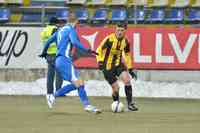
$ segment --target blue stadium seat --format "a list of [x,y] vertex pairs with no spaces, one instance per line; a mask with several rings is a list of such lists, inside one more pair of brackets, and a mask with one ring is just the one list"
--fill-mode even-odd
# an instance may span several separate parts
[[155,8],[151,10],[150,13],[150,14],[147,19],[146,22],[153,23],[158,23],[156,22],[162,23],[164,21],[165,13],[164,9],[162,8]]
[[94,14],[94,15],[91,19],[91,21],[94,25],[94,23],[97,24],[95,23],[101,24],[105,24],[107,21],[107,16],[108,18],[107,14],[108,16],[107,11],[107,9],[103,8],[99,8],[101,9],[97,9]]
[[190,8],[188,14],[189,12],[188,17],[186,20],[189,22],[193,23],[194,22],[195,23],[200,21],[200,10],[197,8],[192,8],[191,10]]
[[165,22],[168,23],[183,23],[184,17],[184,12],[183,8],[172,8],[171,11],[170,9],[168,13],[167,11],[167,14],[165,18]]
[[67,20],[69,14],[69,10],[65,9],[61,9],[63,10],[58,10],[56,13],[56,17],[59,19],[63,20]]
[[7,22],[8,22],[10,17],[10,10],[8,9],[3,8],[1,9],[0,10],[0,22],[4,22],[2,23]]
[[80,23],[84,23],[88,21],[89,15],[88,11],[85,7],[84,9],[77,9],[76,11],[76,15]]
[[112,13],[111,22],[113,23],[126,21],[127,17],[127,14],[126,9],[122,9],[118,8],[120,9],[112,9]]
[[129,16],[128,21],[130,23],[136,23],[134,22],[140,23],[144,23],[145,19],[145,14],[146,14],[144,9],[142,8],[138,8],[137,7],[136,12],[134,8],[131,8],[129,12]]
[[21,22],[25,22],[36,23],[41,22],[41,13],[26,13],[24,14],[23,14]]

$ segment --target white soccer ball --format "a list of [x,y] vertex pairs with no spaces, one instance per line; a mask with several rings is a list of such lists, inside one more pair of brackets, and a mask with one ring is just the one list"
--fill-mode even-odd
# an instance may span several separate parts
[[124,104],[122,102],[118,101],[114,101],[111,105],[111,110],[115,113],[119,113],[124,111]]

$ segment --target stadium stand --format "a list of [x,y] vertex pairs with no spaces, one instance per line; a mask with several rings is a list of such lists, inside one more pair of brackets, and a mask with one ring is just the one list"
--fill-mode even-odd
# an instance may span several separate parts
[[200,10],[197,8],[190,8],[188,12],[188,17],[186,19],[187,22],[192,23],[196,23],[200,22]]
[[127,13],[125,9],[123,8],[115,8],[117,9],[112,9],[112,12],[111,23],[125,22],[127,18]]
[[87,1],[88,0],[66,0],[66,4],[73,5],[85,5]]
[[105,8],[100,8],[96,10],[92,18],[91,19],[92,24],[103,24],[107,23],[108,16],[107,11],[107,9]]
[[3,9],[0,9],[0,22],[2,23],[9,22],[10,14],[10,10],[5,8],[1,8]]
[[87,2],[87,5],[99,6],[102,5],[100,6],[105,5],[106,5],[106,0],[93,0],[89,2]]
[[58,19],[65,20],[67,19],[69,14],[69,10],[65,9],[61,9],[63,10],[58,10],[56,13],[56,17],[57,15]]
[[171,9],[167,11],[165,19],[166,24],[167,23],[174,23],[172,24],[176,23],[178,24],[179,23],[183,23],[184,17],[184,12],[183,8],[171,8]]
[[132,8],[129,9],[128,22],[128,23],[132,24],[136,23],[134,24],[139,23],[144,23],[145,19],[145,14],[146,14],[144,9],[142,8],[138,8],[136,9],[132,7]]
[[151,23],[163,23],[165,15],[165,12],[163,8],[155,8],[151,10],[149,15],[146,21],[146,22]]
[[200,7],[200,0],[195,0],[195,1],[192,5],[192,7]]
[[153,3],[149,4],[150,7],[165,7],[169,5],[169,1],[167,0],[154,0]]
[[80,23],[82,24],[83,23],[87,23],[87,22],[89,18],[89,14],[87,9],[85,8],[80,8],[76,10],[76,16],[77,16]]
[[114,6],[126,6],[127,4],[127,0],[112,0],[111,4],[110,2],[109,5]]
[[25,23],[29,22],[30,23],[40,23],[41,21],[41,13],[24,13],[22,17],[22,18],[21,22]]
[[147,6],[148,4],[148,0],[133,0],[134,1],[129,4],[131,6]]
[[176,0],[173,4],[169,5],[172,7],[177,7],[181,8],[188,7],[190,3],[190,1],[188,0]]

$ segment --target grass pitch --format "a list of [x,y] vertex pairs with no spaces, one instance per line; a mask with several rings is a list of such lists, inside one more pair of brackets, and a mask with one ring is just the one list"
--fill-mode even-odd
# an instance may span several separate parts
[[[81,105],[78,97],[62,97],[56,99],[56,104],[52,110],[49,110],[46,104],[46,100],[44,96],[0,96],[0,133],[200,133],[200,100],[172,99],[162,99],[140,98],[137,99],[137,105],[140,111],[136,112],[112,113],[110,110],[111,98],[105,97],[90,97],[91,102],[98,107],[103,109],[103,113],[98,115],[85,112]],[[125,104],[125,99],[120,100]]]

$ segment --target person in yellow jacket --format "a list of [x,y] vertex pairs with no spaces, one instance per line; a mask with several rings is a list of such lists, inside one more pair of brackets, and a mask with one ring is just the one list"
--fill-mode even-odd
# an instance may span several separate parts
[[118,78],[122,80],[125,85],[125,92],[127,101],[128,109],[128,110],[133,111],[137,111],[138,109],[135,105],[135,104],[132,100],[132,87],[130,82],[130,78],[129,73],[133,78],[137,79],[137,75],[134,73],[132,63],[132,58],[130,52],[130,45],[128,41],[125,37],[125,32],[127,28],[127,24],[118,24],[116,28],[115,33],[113,33],[109,35],[103,40],[99,46],[96,51],[98,54],[96,57],[99,67],[99,68],[103,73],[105,78],[112,88],[112,93],[113,101],[119,101],[119,86],[117,82]]
[[[62,87],[62,83],[63,81],[57,72],[56,73],[55,67],[55,63],[57,48],[56,43],[53,43],[48,49],[46,59],[48,65],[47,74],[47,93],[46,97],[49,108],[51,108],[50,105],[51,107],[50,101],[53,96],[54,90],[54,80],[56,77],[55,87],[56,85],[56,90]],[[52,17],[49,22],[49,25],[46,26],[41,33],[41,37],[43,44],[50,38],[53,33],[57,31],[59,25],[59,21],[56,17]]]

